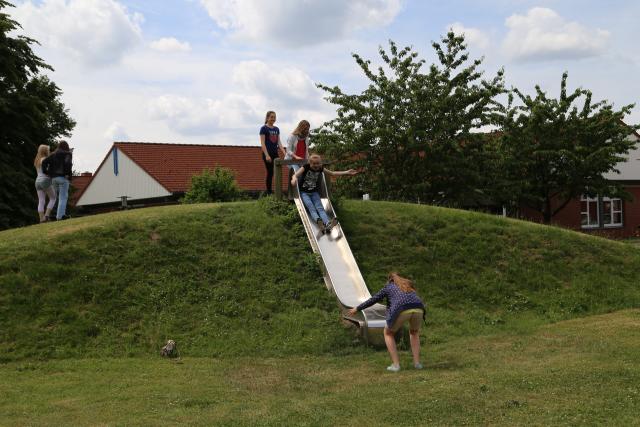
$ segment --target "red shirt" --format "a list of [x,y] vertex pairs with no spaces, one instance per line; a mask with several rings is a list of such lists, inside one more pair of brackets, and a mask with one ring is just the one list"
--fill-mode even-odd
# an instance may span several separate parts
[[296,146],[295,155],[301,158],[306,158],[306,144],[305,139],[298,139],[297,145]]

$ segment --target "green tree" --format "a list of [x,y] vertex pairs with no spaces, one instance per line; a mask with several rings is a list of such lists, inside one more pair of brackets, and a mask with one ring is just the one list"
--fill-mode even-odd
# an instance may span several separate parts
[[360,190],[370,192],[375,198],[420,201],[431,203],[453,205],[470,205],[485,197],[481,192],[483,179],[484,137],[476,131],[489,123],[496,104],[495,98],[505,90],[502,69],[491,79],[485,80],[480,69],[483,59],[471,60],[463,37],[450,32],[439,42],[431,43],[439,61],[423,70],[425,63],[411,47],[400,49],[390,40],[388,51],[381,47],[379,53],[384,64],[373,71],[371,62],[356,54],[352,55],[371,84],[360,94],[346,94],[338,87],[318,86],[328,93],[327,101],[337,106],[337,118],[323,125],[315,134],[315,142],[319,150],[342,163],[343,167],[361,168],[364,172],[348,182],[338,184],[351,186],[350,191]]
[[509,189],[505,191],[505,185],[499,184],[494,186],[496,200],[502,198],[504,203],[514,202],[528,207],[542,214],[544,222],[548,224],[571,200],[584,194],[628,198],[627,194],[620,184],[606,179],[603,175],[615,170],[616,164],[624,160],[626,153],[636,145],[629,137],[630,133],[639,126],[627,126],[622,120],[632,111],[633,105],[628,105],[616,110],[606,99],[593,104],[591,91],[579,88],[571,93],[567,92],[568,73],[562,75],[560,99],[551,98],[537,86],[535,96],[526,95],[517,89],[513,90],[498,122],[502,130],[498,145],[502,155],[502,183],[509,182]]
[[40,72],[53,69],[33,53],[31,46],[38,43],[34,40],[23,36],[14,37],[9,34],[21,27],[4,12],[5,8],[14,6],[6,1],[0,0],[0,180],[3,184],[0,188],[0,229],[25,225],[37,221],[36,198],[33,184],[35,176],[33,161],[39,144],[54,145],[57,138],[69,135],[75,124],[60,100],[61,90]]
[[181,202],[188,204],[197,203],[222,202],[226,202],[236,200],[240,198],[241,192],[235,180],[233,172],[229,169],[216,167],[214,170],[206,169],[199,175],[193,175],[191,182],[191,187]]

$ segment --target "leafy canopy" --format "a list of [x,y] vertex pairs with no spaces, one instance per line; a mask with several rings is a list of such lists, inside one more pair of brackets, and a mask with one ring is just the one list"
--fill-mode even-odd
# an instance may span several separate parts
[[363,173],[349,183],[340,183],[347,192],[370,192],[375,198],[417,201],[440,204],[461,205],[473,204],[481,198],[480,186],[483,181],[483,168],[480,160],[483,151],[482,136],[476,131],[489,123],[496,105],[495,98],[504,91],[503,70],[487,81],[480,69],[483,59],[470,59],[463,37],[450,32],[441,41],[432,43],[438,61],[425,69],[425,63],[411,47],[400,48],[391,40],[388,50],[381,47],[379,53],[384,65],[374,70],[370,62],[356,54],[352,55],[371,84],[360,94],[347,94],[338,87],[319,85],[328,95],[326,99],[337,106],[337,118],[325,124],[315,135],[316,146],[326,154],[341,161],[345,166],[363,169]]
[[226,202],[236,200],[240,198],[242,193],[235,180],[234,174],[230,169],[218,167],[212,170],[208,169],[203,170],[201,174],[192,176],[191,186],[182,201],[187,204],[195,203]]
[[604,175],[615,170],[616,164],[625,160],[625,156],[636,143],[629,138],[630,133],[639,127],[626,125],[622,119],[631,112],[633,105],[627,105],[617,110],[606,100],[593,103],[591,91],[579,88],[570,93],[567,89],[568,73],[562,75],[559,99],[551,98],[537,86],[535,96],[527,95],[516,89],[512,89],[508,105],[503,109],[498,122],[502,130],[498,146],[503,156],[503,179],[510,182],[511,191],[504,194],[518,203],[529,207],[541,213],[546,223],[550,222],[552,217],[565,207],[570,200],[584,194],[617,197],[627,197],[620,184],[606,179]]

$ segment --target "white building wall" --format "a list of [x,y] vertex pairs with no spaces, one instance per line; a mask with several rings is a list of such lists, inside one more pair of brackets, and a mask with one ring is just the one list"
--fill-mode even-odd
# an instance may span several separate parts
[[168,191],[120,150],[118,150],[118,176],[114,174],[113,149],[110,154],[96,174],[78,201],[77,206],[117,202],[121,196],[128,196],[130,201],[135,200],[167,196],[172,195]]
[[[627,160],[618,164],[615,168],[621,172],[619,173],[611,173],[605,174],[605,178],[612,180],[640,180],[640,142],[635,149],[631,150],[628,154]],[[627,138],[630,140],[638,141],[638,138],[634,133]]]

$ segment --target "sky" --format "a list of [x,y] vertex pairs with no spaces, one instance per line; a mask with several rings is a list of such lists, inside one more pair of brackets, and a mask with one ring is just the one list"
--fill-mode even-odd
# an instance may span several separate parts
[[[341,87],[346,92],[359,93],[368,83],[350,54],[356,53],[379,64],[378,49],[392,40],[401,46],[412,46],[428,63],[435,60],[431,43],[451,29],[466,36],[472,57],[484,57],[482,68],[488,78],[504,67],[507,85],[532,94],[536,84],[557,97],[563,71],[569,71],[569,87],[591,89],[595,100],[607,99],[619,107],[637,102],[640,91],[640,48],[636,42],[640,2],[633,0],[447,0],[138,0],[12,0],[16,7],[6,11],[24,27],[21,32],[41,42],[34,50],[56,70],[48,73],[63,91],[62,99],[77,124],[69,143],[74,147],[74,170],[94,172],[114,141],[210,144],[259,145],[258,132],[267,110],[276,110],[282,135],[290,133],[300,119],[308,119],[314,128],[333,118],[335,110],[315,84]],[[640,124],[640,109],[635,107],[627,122]]]

